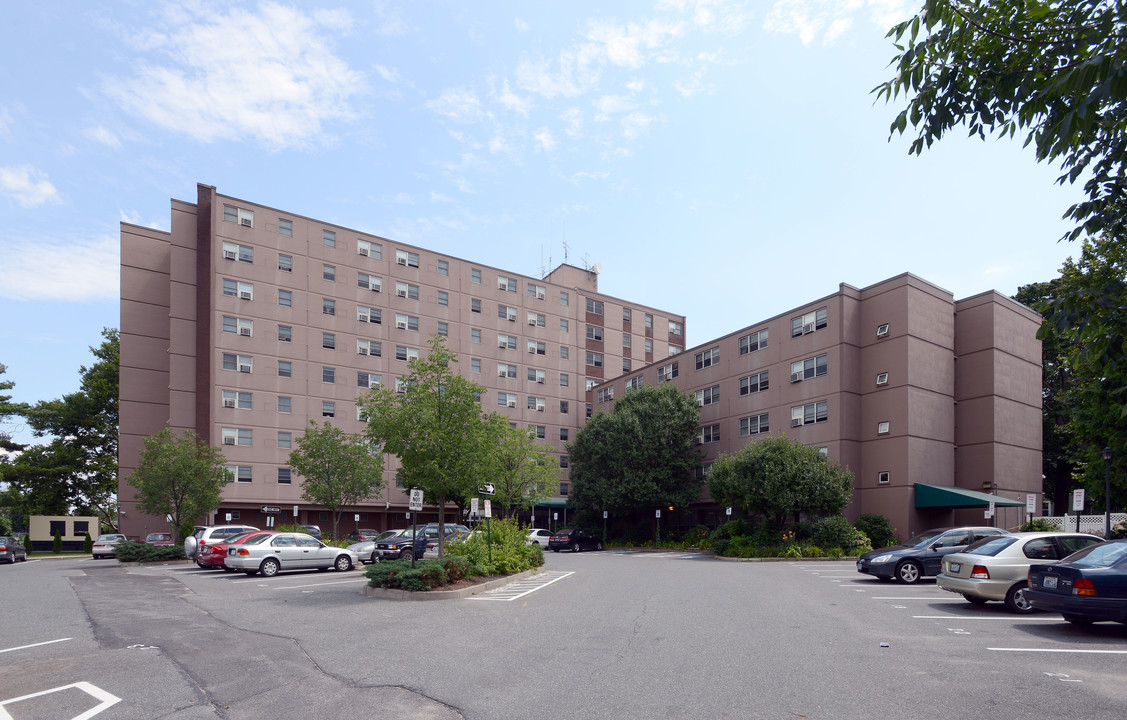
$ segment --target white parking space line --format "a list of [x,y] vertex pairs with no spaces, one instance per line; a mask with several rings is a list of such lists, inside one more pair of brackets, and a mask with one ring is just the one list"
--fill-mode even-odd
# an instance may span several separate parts
[[325,582],[290,586],[274,587],[273,590],[284,590],[305,588],[332,585],[349,584],[359,582],[367,582],[369,578],[363,577],[359,578],[354,578],[349,580]]
[[552,584],[571,575],[575,574],[574,571],[549,571],[525,580],[518,581],[486,592],[482,594],[464,598],[470,600],[486,600],[506,602],[513,601]]
[[5,710],[5,706],[53,693],[76,688],[90,695],[100,701],[98,705],[75,717],[71,720],[88,720],[122,700],[96,686],[86,682],[77,682],[72,684],[42,691],[18,697],[0,701],[0,720],[12,720],[12,716]]
[[1015,615],[981,616],[962,616],[949,614],[941,616],[911,616],[915,619],[938,619],[947,620],[956,619],[960,621],[969,620],[982,620],[1015,621],[1026,622],[1031,621],[1054,622],[1060,622],[1059,618],[1047,617],[1023,617]]
[[3,649],[0,649],[0,653],[4,653],[36,647],[72,640],[72,638],[61,638],[58,639],[47,641],[21,646]]
[[912,600],[935,601],[945,601],[963,604],[965,600],[944,596],[883,596],[873,596],[872,599],[877,600],[894,600],[901,601]]
[[1075,654],[1111,654],[1122,655],[1127,654],[1127,650],[1098,650],[1047,648],[1014,648],[988,647],[987,649],[992,651],[1009,652],[1039,652],[1052,653]]

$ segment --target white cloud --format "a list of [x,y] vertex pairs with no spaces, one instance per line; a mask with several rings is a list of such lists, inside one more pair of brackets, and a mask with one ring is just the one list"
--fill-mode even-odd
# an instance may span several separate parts
[[581,180],[599,180],[606,179],[609,175],[609,171],[583,171],[565,175],[559,176],[566,181],[577,185]]
[[515,17],[514,20],[514,27],[520,32],[525,32],[530,30],[530,26],[528,22],[525,21],[519,17]]
[[567,124],[566,133],[570,136],[578,136],[582,130],[583,122],[583,116],[579,108],[574,107],[570,107],[560,114],[559,119],[563,120]]
[[362,90],[364,76],[332,53],[318,29],[336,30],[341,18],[335,14],[309,16],[296,9],[267,2],[260,5],[256,14],[236,7],[225,14],[210,13],[195,15],[181,7],[173,17],[177,23],[165,32],[149,30],[129,39],[157,56],[140,61],[132,78],[111,78],[104,83],[104,91],[128,111],[165,128],[208,142],[218,139],[254,138],[270,150],[314,145],[327,139],[323,124],[355,117],[349,100]]
[[586,37],[589,44],[584,48],[585,53],[601,61],[612,65],[634,69],[640,68],[646,62],[645,51],[660,48],[669,40],[679,37],[685,32],[682,24],[653,19],[640,23],[629,23],[624,25],[603,21],[595,21],[590,23]]
[[653,117],[639,112],[635,112],[626,116],[622,121],[623,134],[628,138],[633,139],[645,132],[654,121]]
[[804,45],[810,45],[820,38],[823,45],[831,45],[852,27],[854,16],[867,7],[870,21],[884,29],[909,16],[911,12],[905,0],[777,0],[765,17],[764,28],[769,31],[784,34],[796,34]]
[[386,2],[375,2],[375,10],[378,21],[377,24],[377,33],[381,35],[388,36],[405,35],[409,30],[407,23],[403,18],[401,9]]
[[502,88],[500,92],[494,94],[494,98],[504,107],[521,115],[527,117],[532,107],[532,102],[530,98],[520,96],[511,91],[509,80],[506,78],[502,83]]
[[636,103],[630,98],[626,96],[612,95],[603,95],[594,101],[593,104],[597,111],[595,119],[599,121],[605,121],[610,119],[610,115],[630,111],[636,107]]
[[114,133],[103,126],[99,126],[87,128],[83,130],[83,134],[88,138],[114,149],[121,149],[121,141]]
[[398,192],[394,197],[394,202],[397,204],[414,204],[414,199],[409,193],[403,192]]
[[448,203],[452,202],[452,199],[442,194],[432,190],[430,193],[430,198],[431,202],[437,202]]
[[398,83],[400,79],[399,73],[395,70],[378,64],[374,67],[381,78],[390,83]]
[[317,24],[340,33],[348,33],[353,28],[353,19],[350,13],[344,9],[314,9],[313,16]]
[[545,152],[551,152],[556,148],[557,143],[548,127],[542,126],[536,130],[533,136],[539,146],[539,148]]
[[493,153],[512,152],[512,149],[508,143],[503,137],[497,136],[490,140],[488,144],[488,148],[492,154]]
[[429,109],[454,121],[467,123],[478,122],[492,116],[483,107],[481,102],[472,90],[461,88],[453,88],[445,91],[436,99],[427,102],[425,106]]
[[79,301],[113,299],[119,296],[120,237],[105,236],[85,244],[81,242],[41,241],[15,243],[5,254],[5,261],[0,266],[0,296],[23,301],[43,300]]
[[134,210],[129,211],[119,210],[120,221],[135,225],[144,226],[154,229],[162,230],[167,232],[169,228],[164,221],[152,221],[146,224],[141,218],[140,213]]
[[0,193],[11,196],[21,206],[25,208],[33,208],[48,203],[59,203],[61,199],[55,187],[47,178],[46,174],[29,165],[9,167],[0,167]]

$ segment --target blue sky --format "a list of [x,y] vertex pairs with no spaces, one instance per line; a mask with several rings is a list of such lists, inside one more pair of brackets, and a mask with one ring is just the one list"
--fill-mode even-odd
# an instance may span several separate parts
[[[1021,284],[1050,279],[1077,248],[1057,242],[1067,227],[1059,218],[1081,191],[1055,185],[1056,168],[1039,165],[1019,141],[968,140],[958,131],[919,158],[907,154],[909,139],[887,136],[898,107],[875,102],[869,90],[887,78],[894,48],[883,34],[916,5],[898,0],[680,0],[589,2],[106,2],[7,3],[0,38],[0,355],[17,400],[33,402],[72,392],[103,327],[118,327],[119,221],[169,229],[169,198],[194,201],[196,182],[215,185],[220,192],[532,276],[563,261],[602,264],[601,291],[686,315],[690,347],[835,291],[841,281],[860,287],[909,270],[963,297],[993,288],[1011,295]],[[1,428],[27,441],[26,427]]]

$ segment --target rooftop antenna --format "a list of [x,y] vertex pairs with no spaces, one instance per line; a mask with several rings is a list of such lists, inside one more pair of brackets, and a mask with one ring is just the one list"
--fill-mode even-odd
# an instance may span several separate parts
[[562,241],[562,245],[564,253],[564,263],[567,264],[568,262],[568,254],[569,248],[566,240]]

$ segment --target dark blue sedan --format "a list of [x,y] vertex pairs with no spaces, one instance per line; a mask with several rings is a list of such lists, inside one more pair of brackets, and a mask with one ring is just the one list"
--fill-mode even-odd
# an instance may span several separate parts
[[1095,545],[1068,556],[1058,563],[1031,565],[1029,573],[1029,588],[1024,594],[1035,609],[1062,614],[1066,621],[1076,624],[1089,624],[1099,621],[1111,621],[1127,623],[1127,540],[1115,540]]

